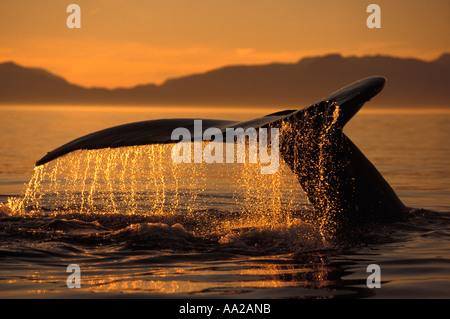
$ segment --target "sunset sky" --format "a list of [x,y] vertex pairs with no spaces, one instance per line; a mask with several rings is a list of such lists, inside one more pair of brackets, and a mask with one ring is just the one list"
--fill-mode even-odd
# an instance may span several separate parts
[[[273,62],[295,62],[306,56],[340,53],[345,56],[381,54],[432,60],[444,52],[450,52],[450,0],[400,0],[390,1],[376,0],[366,1],[356,0],[346,1],[324,0],[320,1],[284,0],[279,1],[255,0],[130,0],[87,0],[51,1],[3,0],[0,4],[0,62],[13,61],[25,66],[41,67],[64,77],[70,82],[85,86],[126,87],[147,83],[161,83],[166,79],[208,70],[230,64],[261,64]],[[371,2],[381,6],[381,29],[369,29],[366,25],[366,8]],[[81,29],[69,29],[66,25],[67,14],[66,9],[70,3],[77,3],[81,9]]]

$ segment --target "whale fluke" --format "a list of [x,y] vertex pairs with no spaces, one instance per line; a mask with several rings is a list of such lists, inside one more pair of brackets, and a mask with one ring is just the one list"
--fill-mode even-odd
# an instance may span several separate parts
[[345,227],[376,221],[383,221],[395,218],[408,211],[388,183],[375,167],[343,132],[344,126],[361,108],[368,101],[382,91],[387,80],[383,77],[370,77],[354,83],[328,96],[311,106],[291,114],[283,120],[282,125],[287,126],[280,138],[280,152],[285,161],[297,177],[308,198],[325,229],[336,232]]
[[[248,121],[232,121],[204,119],[202,123],[203,130],[214,127],[225,132],[226,128],[246,128],[276,127],[280,128],[280,154],[298,179],[315,211],[319,216],[325,229],[336,232],[346,226],[368,222],[392,218],[407,211],[391,187],[374,166],[343,132],[344,126],[361,108],[365,103],[383,90],[386,80],[383,76],[375,76],[360,80],[341,89],[300,110],[288,110],[274,113]],[[152,120],[126,124],[109,128],[83,136],[55,149],[36,162],[37,167],[73,151],[123,147],[139,145],[176,143],[171,138],[171,133],[175,128],[182,127],[189,129],[193,136],[194,120],[185,118]]]

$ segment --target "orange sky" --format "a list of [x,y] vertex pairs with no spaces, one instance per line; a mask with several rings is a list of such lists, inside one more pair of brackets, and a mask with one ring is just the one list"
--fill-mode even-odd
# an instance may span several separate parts
[[[231,64],[260,64],[274,62],[295,62],[304,56],[319,55],[338,52],[345,56],[384,54],[407,57],[416,57],[429,60],[437,57],[444,52],[450,52],[450,0],[373,0],[369,1],[357,0],[338,1],[334,0],[309,1],[295,0],[158,0],[146,1],[130,0],[86,0],[54,1],[2,0],[0,4],[0,61],[14,61],[25,66],[42,67],[66,78],[71,82],[85,86],[126,87],[147,83],[160,83],[166,79]],[[368,29],[366,25],[366,8],[372,2],[381,6],[381,29]],[[70,29],[65,25],[68,14],[65,7],[76,2],[81,8],[81,29]]]

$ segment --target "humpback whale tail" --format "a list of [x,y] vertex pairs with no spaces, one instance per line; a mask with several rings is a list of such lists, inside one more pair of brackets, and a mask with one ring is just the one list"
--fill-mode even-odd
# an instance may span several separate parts
[[344,126],[361,108],[368,101],[380,92],[384,87],[386,80],[382,77],[370,77],[354,83],[326,97],[311,106],[293,113],[283,121],[285,128],[281,136],[280,151],[285,161],[296,175],[300,183],[324,228],[329,231],[335,233],[342,229],[369,222],[385,220],[397,217],[407,210],[391,187],[375,167],[343,132]]
[[[213,127],[225,132],[227,128],[243,128],[280,127],[280,154],[298,179],[300,184],[317,214],[323,228],[335,233],[345,227],[376,220],[383,220],[397,216],[407,210],[387,182],[372,164],[343,132],[344,126],[361,108],[367,102],[383,89],[386,81],[384,77],[376,76],[363,79],[347,86],[340,90],[301,110],[289,110],[271,114],[245,122],[203,119],[203,130]],[[76,150],[110,148],[138,145],[175,143],[171,138],[172,131],[179,127],[187,128],[193,136],[194,128],[194,119],[160,119],[127,124],[109,128],[80,137],[48,153],[36,163],[37,167]]]

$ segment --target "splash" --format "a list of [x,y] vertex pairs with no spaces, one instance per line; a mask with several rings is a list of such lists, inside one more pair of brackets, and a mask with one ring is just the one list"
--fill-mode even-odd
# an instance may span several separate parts
[[291,216],[295,210],[304,209],[307,202],[295,178],[286,166],[282,165],[276,174],[266,175],[260,174],[261,163],[224,164],[190,163],[175,164],[171,159],[172,144],[164,145],[156,145],[134,146],[114,149],[88,150],[77,151],[35,168],[34,173],[21,197],[9,199],[9,206],[14,213],[19,215],[40,214],[60,214],[72,212],[91,214],[117,214],[173,217],[175,215],[198,216],[199,212],[213,211],[226,213],[230,216],[239,216],[239,218],[227,218],[225,224],[221,222],[221,228],[252,227],[263,224],[268,225],[273,222],[289,224]]
[[[76,151],[36,168],[34,173],[22,197],[9,200],[9,205],[15,214],[45,213],[56,214],[70,212],[93,214],[118,214],[173,217],[181,215],[204,219],[222,229],[284,225],[288,227],[297,222],[293,216],[299,211],[311,210],[310,202],[319,213],[314,216],[314,223],[323,229],[331,223],[336,210],[333,206],[340,194],[335,194],[329,184],[335,182],[332,171],[340,168],[333,166],[332,148],[338,147],[334,138],[340,110],[338,105],[328,102],[318,106],[319,112],[304,115],[301,119],[286,120],[278,124],[280,129],[280,149],[286,162],[281,161],[279,170],[273,174],[260,174],[262,162],[236,161],[232,164],[224,163],[195,163],[193,153],[191,163],[175,163],[171,157],[173,144],[163,144],[125,147],[113,149],[87,150]],[[224,212],[238,218],[226,218],[225,222],[217,223],[198,212]],[[211,142],[203,141],[203,149]],[[307,199],[304,193],[316,196]],[[245,147],[247,158],[250,147]],[[299,186],[299,180],[306,193]]]

